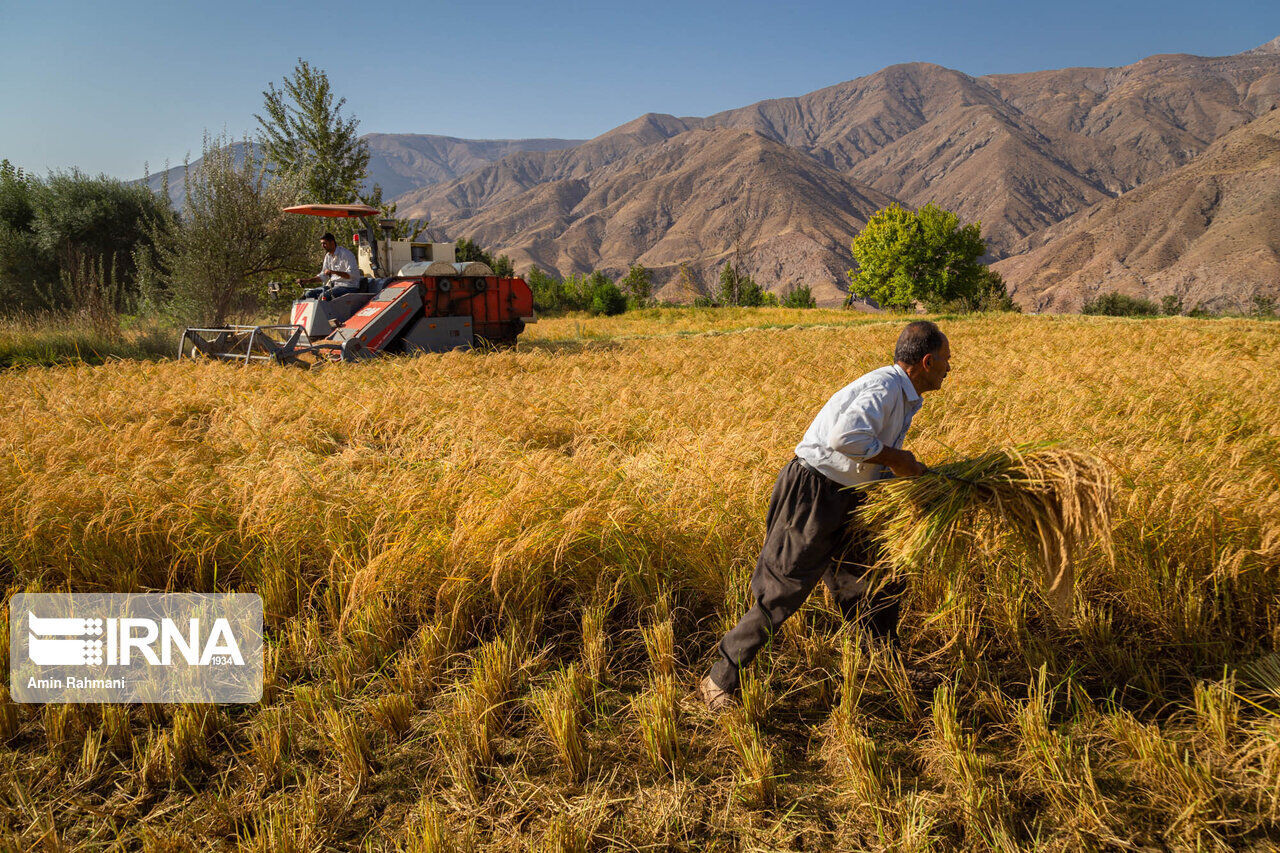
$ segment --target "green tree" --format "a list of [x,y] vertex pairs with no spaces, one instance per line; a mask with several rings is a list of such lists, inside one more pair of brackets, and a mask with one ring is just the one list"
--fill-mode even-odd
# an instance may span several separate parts
[[42,305],[40,291],[58,280],[58,267],[51,254],[41,246],[34,228],[36,212],[36,195],[40,188],[37,180],[3,159],[0,163],[0,304],[6,312],[35,310]]
[[[360,201],[379,210],[379,220],[390,220],[394,223],[389,236],[391,240],[410,240],[429,225],[428,220],[417,218],[401,218],[397,216],[397,203],[384,201],[382,187],[375,182],[369,192],[361,195]],[[340,243],[350,241],[351,233],[364,226],[360,219],[341,219],[335,221],[334,232]],[[380,239],[384,231],[379,226],[377,235]]]
[[1096,297],[1085,302],[1080,313],[1088,315],[1128,316],[1156,316],[1160,314],[1160,307],[1150,300],[1132,297],[1116,292],[1110,292]]
[[795,308],[816,308],[816,300],[813,296],[810,287],[804,284],[799,284],[786,291],[780,303],[782,307]]
[[513,261],[506,255],[504,254],[497,257],[491,267],[496,275],[500,277],[513,277],[515,273]]
[[[172,215],[169,203],[140,184],[129,184],[104,176],[91,177],[76,170],[54,173],[42,180],[0,160],[0,302],[6,310],[33,310],[39,307],[78,310],[76,296],[84,291],[79,286],[88,270],[108,271],[111,278],[112,310],[121,310],[137,296],[135,255],[150,248],[152,225]],[[96,310],[103,310],[101,298],[95,298]]]
[[588,297],[586,307],[592,314],[612,316],[623,313],[627,307],[627,297],[619,287],[601,271],[594,271],[585,281],[585,293]]
[[929,305],[957,303],[976,307],[991,282],[978,260],[987,251],[977,222],[961,227],[955,214],[929,203],[917,212],[893,204],[874,215],[852,243],[852,250],[859,269],[848,271],[852,295],[873,300],[883,307],[911,309],[918,303]]
[[731,262],[726,262],[720,271],[719,284],[716,296],[718,304],[726,306],[737,305],[739,297],[739,278],[736,270]]
[[459,238],[455,244],[455,259],[460,262],[481,262],[487,265],[500,277],[510,277],[514,275],[514,266],[510,258],[505,255],[501,255],[496,258],[473,241],[467,238]]
[[726,306],[757,307],[768,304],[771,294],[767,294],[754,280],[751,276],[740,273],[733,261],[727,261],[721,269],[716,300],[719,305]]
[[989,267],[983,266],[981,270],[976,300],[972,298],[962,300],[956,307],[960,310],[974,310],[982,312],[1009,312],[1020,313],[1021,310],[1008,293],[1002,275]]
[[36,195],[36,214],[33,227],[43,248],[51,253],[62,271],[81,266],[80,259],[99,266],[116,267],[124,296],[131,290],[137,274],[133,258],[140,246],[150,245],[152,226],[167,220],[170,203],[141,184],[129,184],[103,175],[91,177],[74,170],[51,174],[43,183]]
[[559,310],[566,311],[581,311],[589,309],[591,298],[591,289],[589,277],[585,275],[569,274],[562,279],[559,285]]
[[260,126],[259,140],[268,166],[278,175],[295,179],[299,200],[312,203],[352,203],[357,201],[360,186],[365,179],[370,155],[366,144],[357,136],[358,120],[340,116],[345,97],[336,102],[326,73],[300,58],[291,77],[285,77],[279,90],[273,82],[264,93],[264,115],[254,115]]
[[455,257],[458,262],[473,262],[477,261],[490,264],[493,259],[478,244],[467,238],[459,238],[455,243]]
[[767,292],[749,276],[741,276],[739,282],[739,305],[745,307],[758,307],[773,304],[775,307],[778,303],[775,296]]
[[268,278],[313,268],[312,227],[306,218],[281,212],[295,195],[298,186],[282,176],[271,180],[250,146],[245,145],[245,156],[238,159],[226,139],[205,137],[202,166],[195,175],[189,167],[184,178],[186,205],[177,227],[166,234],[157,234],[157,264],[171,279],[172,308],[181,319],[221,327],[231,318],[251,315],[258,308]]
[[[570,311],[593,311],[594,296],[604,283],[617,289],[605,276],[570,275],[561,280],[534,266],[524,276],[533,294],[535,310],[545,313],[558,313]],[[597,313],[608,313],[610,295],[606,294],[601,298]]]
[[637,308],[646,307],[652,302],[652,292],[653,288],[651,272],[641,264],[637,264],[631,266],[626,276],[620,280],[619,284]]

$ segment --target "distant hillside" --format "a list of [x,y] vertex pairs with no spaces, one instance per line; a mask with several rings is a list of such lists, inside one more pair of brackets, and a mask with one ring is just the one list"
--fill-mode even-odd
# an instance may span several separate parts
[[[575,176],[578,154],[598,158],[590,143],[560,159],[558,172],[566,177],[539,182],[526,191],[487,203],[477,215],[455,220],[433,213],[437,229],[470,237],[484,245],[507,245],[519,269],[532,264],[559,271],[603,270],[619,276],[635,261],[651,268],[668,289],[661,295],[675,299],[687,296],[676,283],[680,263],[687,263],[695,280],[710,290],[721,266],[740,246],[746,249],[742,267],[780,290],[794,284],[811,283],[821,304],[839,305],[846,294],[834,285],[851,263],[847,237],[861,229],[870,215],[891,199],[815,162],[812,158],[753,132],[723,129],[689,131],[621,156],[616,150],[608,163],[589,170],[589,178]],[[484,194],[483,180],[463,180],[453,192]]]
[[453,179],[509,155],[519,152],[539,152],[573,148],[582,140],[544,139],[475,140],[424,134],[368,134],[363,137],[370,149],[369,183],[378,183],[383,189],[385,198],[392,199],[422,187]]
[[[425,134],[367,134],[363,137],[370,150],[368,185],[379,184],[386,199],[392,199],[423,187],[452,179],[506,156],[523,151],[550,151],[574,147],[582,140],[553,139],[472,140]],[[184,203],[184,168],[180,166],[147,177],[146,184],[158,192],[167,178],[171,200],[179,207]],[[196,158],[191,165],[198,171],[201,160]],[[243,143],[236,143],[237,150]]]
[[[1079,68],[978,78],[928,63],[900,65],[795,98],[774,99],[703,118],[648,114],[568,150],[516,153],[449,181],[423,187],[398,199],[404,212],[429,216],[442,230],[479,239],[495,249],[564,274],[604,266],[618,269],[635,260],[663,267],[670,281],[681,262],[697,266],[726,251],[714,225],[690,226],[714,212],[753,221],[747,255],[760,251],[762,282],[778,291],[803,276],[822,275],[823,293],[842,290],[852,231],[837,239],[830,231],[831,216],[858,218],[872,190],[916,208],[932,201],[957,212],[965,221],[981,221],[992,253],[997,259],[1030,248],[1037,234],[1074,215],[1187,164],[1219,138],[1280,104],[1280,57],[1273,45],[1231,57],[1157,56],[1117,69]],[[746,206],[741,195],[700,196],[703,213],[689,212],[674,238],[675,219],[662,188],[674,169],[687,177],[692,166],[658,153],[687,133],[715,128],[747,130],[809,159],[789,162],[787,172],[798,175],[818,168],[828,181],[837,174],[857,190],[847,205],[797,187],[786,217],[772,216],[761,192]],[[701,156],[700,167],[721,176],[742,165],[736,147],[717,145],[720,163]],[[624,210],[609,193],[622,180],[631,200]],[[614,210],[625,219],[602,226],[601,217]],[[765,247],[781,243],[792,247],[784,254]],[[733,181],[715,180],[706,185],[727,187]]]
[[1212,310],[1247,309],[1254,293],[1280,297],[1280,109],[1228,133],[1192,162],[1116,199],[1106,201],[1037,235],[1040,247],[996,264],[1020,302],[1038,310],[1074,311],[1094,295],[1114,291],[1146,297],[1178,296],[1187,309],[1199,305]]

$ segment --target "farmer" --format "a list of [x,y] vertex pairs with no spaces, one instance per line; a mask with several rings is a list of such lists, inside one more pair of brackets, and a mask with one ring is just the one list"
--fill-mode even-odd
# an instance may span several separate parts
[[304,298],[313,298],[324,294],[324,284],[331,285],[328,298],[358,292],[360,275],[357,262],[352,252],[344,247],[339,247],[332,233],[326,232],[321,239],[321,245],[326,252],[320,273],[315,276],[295,280],[299,285],[318,282],[323,286],[305,291]]
[[831,591],[845,619],[854,622],[879,640],[896,643],[901,581],[872,589],[868,571],[878,554],[868,532],[851,524],[850,514],[863,498],[863,491],[845,488],[890,476],[918,476],[927,469],[901,444],[921,403],[921,394],[938,389],[949,372],[949,342],[933,322],[917,321],[906,325],[896,342],[893,365],[871,371],[835,393],[817,415],[776,480],[767,513],[765,541],[750,583],[755,603],[719,644],[720,658],[699,685],[699,694],[710,709],[719,710],[735,702],[741,668],[749,664],[783,622],[798,610],[821,578]]

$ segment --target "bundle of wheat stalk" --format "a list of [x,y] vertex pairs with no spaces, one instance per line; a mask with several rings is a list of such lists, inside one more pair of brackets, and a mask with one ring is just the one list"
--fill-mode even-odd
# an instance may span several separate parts
[[931,468],[923,476],[876,481],[865,488],[867,496],[857,511],[857,523],[867,524],[884,547],[885,558],[896,572],[911,572],[930,560],[943,560],[959,568],[971,563],[963,557],[983,527],[1010,535],[1023,546],[1038,568],[1047,601],[1062,615],[1070,609],[1075,581],[1073,560],[1080,548],[1092,541],[1111,554],[1110,507],[1112,488],[1106,464],[1099,459],[1081,452],[1040,444],[997,449],[976,457],[954,461]]

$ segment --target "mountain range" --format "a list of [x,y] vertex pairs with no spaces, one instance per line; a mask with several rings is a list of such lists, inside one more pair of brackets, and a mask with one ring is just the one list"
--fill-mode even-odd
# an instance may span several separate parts
[[1280,39],[1227,58],[1159,54],[1120,68],[1077,68],[976,77],[930,63],[903,64],[793,98],[773,99],[704,117],[647,114],[590,140],[469,140],[413,134],[370,134],[370,175],[405,215],[429,218],[435,238],[466,237],[513,258],[519,271],[534,265],[562,275],[600,269],[617,276],[637,261],[652,269],[665,297],[684,298],[713,284],[720,265],[732,259],[775,293],[804,282],[825,305],[844,301],[851,239],[875,211],[895,201],[914,208],[933,202],[981,225],[991,257],[1019,304],[1032,310],[1077,311],[1085,298],[1106,291],[1182,298],[1185,304],[1217,309],[1245,307],[1254,295],[1280,293],[1280,231],[1274,224],[1280,191],[1280,81]]

